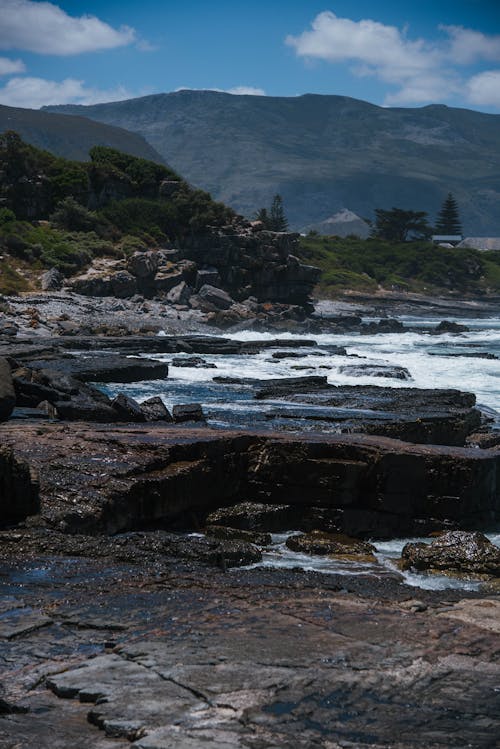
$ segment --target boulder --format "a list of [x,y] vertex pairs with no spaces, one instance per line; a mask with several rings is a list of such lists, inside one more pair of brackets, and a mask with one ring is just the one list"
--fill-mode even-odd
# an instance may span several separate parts
[[9,419],[16,403],[16,399],[13,380],[10,366],[8,361],[4,358],[0,358],[0,421]]
[[339,367],[339,373],[355,377],[377,377],[393,379],[406,380],[411,379],[411,374],[405,367],[367,364],[359,364],[355,365],[346,365]]
[[159,421],[172,422],[173,420],[172,416],[159,396],[154,396],[144,401],[139,405],[146,421],[150,422],[153,421]]
[[93,296],[97,297],[112,296],[113,292],[110,278],[106,276],[89,273],[76,278],[72,281],[71,286],[73,293],[80,294],[86,296]]
[[63,287],[64,277],[61,273],[57,268],[54,267],[43,273],[40,280],[42,290],[46,291],[50,291],[59,290]]
[[118,271],[110,276],[110,282],[113,295],[119,298],[126,298],[134,296],[138,291],[136,278],[130,273],[126,271]]
[[174,357],[171,362],[171,366],[176,367],[182,367],[205,368],[216,368],[215,364],[206,362],[203,358],[194,356],[192,357]]
[[272,544],[272,538],[270,533],[266,533],[254,531],[245,530],[223,526],[215,525],[208,525],[205,530],[207,537],[215,538],[225,540],[241,540],[259,546],[266,546]]
[[429,544],[423,543],[407,543],[402,552],[402,569],[427,570],[433,572],[456,572],[464,574],[485,575],[496,577],[500,577],[500,549],[492,543],[480,532],[454,531],[448,531]]
[[171,304],[183,305],[187,305],[192,294],[192,289],[187,285],[185,281],[181,281],[168,292],[166,296],[166,300]]
[[365,323],[360,326],[360,333],[366,335],[384,333],[398,333],[404,330],[404,326],[400,321],[389,318],[385,318],[377,322],[373,322]]
[[434,334],[450,333],[457,334],[464,332],[468,332],[469,328],[467,326],[451,321],[445,320],[441,321],[433,330],[429,331]]
[[227,292],[217,287],[205,284],[198,290],[198,296],[202,301],[206,302],[219,310],[226,310],[230,308],[233,303],[233,300]]
[[111,405],[117,414],[119,419],[124,421],[139,422],[147,421],[145,415],[140,406],[136,400],[120,392],[111,402]]
[[160,292],[167,293],[183,281],[183,276],[182,272],[176,269],[170,269],[168,270],[161,270],[154,276],[154,285],[157,291]]
[[210,527],[214,525],[249,531],[270,532],[278,532],[291,527],[291,508],[287,505],[266,504],[253,502],[241,502],[232,506],[220,508],[210,513],[207,518],[207,523]]
[[187,404],[180,404],[174,405],[172,410],[173,420],[177,423],[187,422],[189,421],[204,422],[205,418],[202,407],[199,403],[191,403]]
[[196,283],[195,287],[197,291],[204,285],[209,285],[213,287],[218,287],[221,282],[219,274],[217,269],[213,267],[206,267],[198,270],[196,278]]
[[145,252],[135,252],[128,260],[127,265],[127,269],[130,274],[140,279],[144,279],[153,278],[158,270],[159,260],[158,252],[154,251],[147,251]]
[[314,555],[329,555],[374,557],[375,547],[371,544],[367,542],[358,540],[342,534],[333,534],[318,530],[314,530],[308,533],[291,536],[286,540],[286,546],[294,551]]

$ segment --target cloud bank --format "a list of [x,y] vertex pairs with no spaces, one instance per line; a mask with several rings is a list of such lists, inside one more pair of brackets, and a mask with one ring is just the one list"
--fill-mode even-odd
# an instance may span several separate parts
[[91,104],[128,99],[133,97],[132,93],[120,86],[110,90],[101,90],[86,86],[83,81],[70,78],[60,81],[53,81],[35,77],[12,77],[0,90],[0,104],[16,107],[37,109],[45,105],[70,103],[79,104]]
[[92,15],[83,15],[79,17],[70,16],[58,6],[48,2],[34,2],[30,0],[0,0],[0,49],[15,49],[44,54],[67,56],[100,50],[106,50],[130,44],[136,39],[135,30],[125,25],[116,29]]
[[286,37],[286,44],[292,47],[298,56],[310,60],[321,60],[330,63],[347,63],[351,65],[351,72],[357,76],[373,76],[397,89],[386,97],[385,104],[415,104],[446,100],[456,94],[465,92],[469,102],[478,105],[489,105],[499,101],[500,96],[493,91],[500,78],[500,71],[491,70],[471,77],[461,68],[483,61],[500,61],[500,36],[489,35],[459,26],[440,26],[443,37],[436,41],[408,38],[407,31],[371,20],[356,21],[336,16],[333,12],[325,11],[315,17],[309,29],[296,36],[290,35]]

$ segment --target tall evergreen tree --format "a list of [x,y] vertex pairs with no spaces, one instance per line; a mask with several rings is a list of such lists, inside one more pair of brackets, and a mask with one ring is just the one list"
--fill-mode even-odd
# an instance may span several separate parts
[[270,215],[271,231],[283,232],[288,230],[288,221],[285,215],[282,198],[280,194],[276,194],[273,199],[270,211]]
[[462,228],[459,215],[458,208],[456,201],[452,194],[449,192],[447,197],[444,201],[437,217],[435,228],[436,234],[451,235],[462,235]]
[[276,194],[273,199],[270,209],[264,208],[259,209],[255,214],[255,218],[263,223],[265,229],[270,231],[281,232],[288,230],[288,221],[285,214],[281,195]]

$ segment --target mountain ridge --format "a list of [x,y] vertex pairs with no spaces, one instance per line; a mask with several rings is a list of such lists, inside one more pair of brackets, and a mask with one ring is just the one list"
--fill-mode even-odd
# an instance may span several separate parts
[[185,90],[104,104],[48,107],[46,111],[80,115],[139,133],[161,154],[165,161],[190,181],[249,217],[279,192],[283,197],[290,224],[295,229],[323,220],[345,207],[362,216],[373,216],[373,209],[397,207],[427,211],[432,221],[449,191],[457,198],[465,233],[493,235],[500,233],[497,210],[500,193],[500,116],[436,104],[418,108],[386,108],[345,96],[310,94],[295,97],[236,96],[221,92]]

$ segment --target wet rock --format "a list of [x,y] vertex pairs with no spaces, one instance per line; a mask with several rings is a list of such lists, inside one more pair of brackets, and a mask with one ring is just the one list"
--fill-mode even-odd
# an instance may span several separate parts
[[0,358],[0,421],[8,419],[13,411],[16,401],[14,386],[11,370],[9,363],[5,358]]
[[271,534],[217,525],[208,525],[205,530],[207,536],[213,538],[224,540],[241,540],[259,546],[266,546],[272,543]]
[[187,404],[178,404],[173,406],[172,413],[174,422],[179,423],[192,421],[197,422],[205,422],[205,418],[201,404],[197,403],[191,403]]
[[452,321],[446,320],[442,320],[436,327],[429,332],[435,334],[439,334],[448,333],[457,334],[465,332],[469,332],[469,328],[466,326]]
[[286,396],[295,393],[306,393],[311,391],[322,390],[329,387],[326,376],[310,376],[308,377],[293,377],[273,379],[262,381],[263,385],[255,394],[255,398],[262,399]]
[[398,366],[393,366],[366,364],[362,364],[358,365],[344,365],[339,368],[339,373],[355,377],[377,377],[393,379],[406,380],[411,379],[410,373],[406,368]]
[[399,320],[388,318],[384,318],[377,322],[363,323],[359,329],[361,334],[367,335],[385,333],[399,333],[404,330],[404,326]]
[[445,533],[430,544],[420,543],[408,543],[402,550],[402,563],[403,569],[409,569],[451,572],[459,572],[464,574],[485,575],[500,577],[500,549],[491,543],[481,532],[452,531]]
[[339,555],[343,556],[360,555],[364,557],[373,556],[376,548],[370,543],[357,540],[341,534],[333,534],[318,530],[314,530],[308,533],[289,537],[286,542],[286,546],[294,551],[314,555]]
[[163,379],[168,376],[168,364],[143,358],[132,358],[116,354],[105,354],[107,355],[64,358],[52,360],[35,360],[30,363],[33,368],[38,369],[52,368],[52,371],[58,371],[62,375],[71,376],[81,381],[129,383],[138,381]]
[[47,271],[42,275],[40,279],[41,287],[43,291],[50,291],[59,290],[63,287],[64,277],[58,269],[53,267]]
[[158,421],[173,422],[173,418],[172,416],[159,396],[154,396],[144,401],[140,404],[140,408],[147,422],[148,421]]
[[203,358],[199,357],[174,357],[171,362],[171,366],[176,367],[182,367],[205,368],[216,368],[215,364],[206,362]]
[[141,422],[145,421],[146,419],[144,412],[138,402],[134,399],[120,392],[111,402],[111,406],[116,413],[119,419],[124,421]]
[[210,526],[214,525],[254,532],[276,532],[290,528],[293,516],[288,505],[265,504],[254,502],[242,502],[232,506],[220,508],[209,514],[206,522]]

